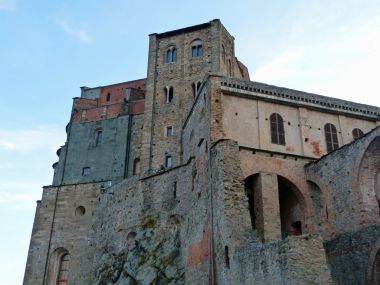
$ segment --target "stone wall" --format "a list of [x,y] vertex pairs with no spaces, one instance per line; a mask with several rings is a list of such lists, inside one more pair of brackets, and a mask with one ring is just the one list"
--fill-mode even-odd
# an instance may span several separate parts
[[371,283],[374,258],[379,249],[380,225],[374,225],[362,229],[356,232],[347,233],[326,242],[325,243],[326,254],[330,265],[332,277],[335,284],[354,285],[374,284],[376,283]]
[[59,255],[54,254],[58,251],[64,251],[70,254],[70,265],[69,284],[88,284],[88,277],[90,276],[93,250],[92,247],[92,219],[93,211],[97,208],[99,189],[101,185],[91,184],[77,184],[55,187],[53,186],[44,188],[42,200],[38,203],[35,222],[33,230],[24,279],[24,284],[55,284],[56,273]]

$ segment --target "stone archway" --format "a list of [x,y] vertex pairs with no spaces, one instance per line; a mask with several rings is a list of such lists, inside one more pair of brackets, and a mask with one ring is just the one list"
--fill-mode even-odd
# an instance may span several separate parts
[[380,205],[380,139],[380,135],[374,138],[365,151],[360,163],[359,172],[359,176],[358,183],[363,204],[362,207],[365,211],[366,217],[363,217],[363,219],[368,221],[371,223],[375,223],[379,221]]
[[285,178],[281,176],[278,176],[278,181],[279,203],[280,209],[281,229],[281,233],[282,239],[290,235],[301,235],[304,230],[303,228],[305,219],[304,215],[305,211],[305,205],[303,196],[300,191],[295,185]]

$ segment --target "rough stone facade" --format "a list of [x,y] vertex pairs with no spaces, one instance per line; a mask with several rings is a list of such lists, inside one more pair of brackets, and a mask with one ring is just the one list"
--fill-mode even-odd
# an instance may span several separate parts
[[96,88],[81,87],[81,97],[74,99],[70,122],[66,128],[67,142],[56,152],[60,160],[54,164],[53,185],[44,187],[42,199],[38,201],[23,284],[105,284],[370,284],[380,284],[380,108],[249,81],[248,69],[234,56],[234,39],[217,19],[207,23],[159,34],[150,34],[147,78]]

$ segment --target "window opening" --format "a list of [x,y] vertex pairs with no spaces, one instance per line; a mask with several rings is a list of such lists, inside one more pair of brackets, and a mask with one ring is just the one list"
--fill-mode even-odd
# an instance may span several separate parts
[[140,160],[139,158],[135,158],[133,164],[133,170],[132,174],[135,175],[139,175],[140,171]]
[[173,130],[172,126],[168,126],[166,129],[166,136],[169,137],[173,136]]
[[84,167],[82,170],[82,176],[89,176],[91,172],[91,168],[89,167]]
[[173,101],[174,95],[174,90],[172,86],[168,86],[170,87],[165,87],[166,97],[166,103],[171,103]]
[[336,127],[333,124],[329,123],[324,126],[325,137],[326,141],[327,152],[330,152],[340,147],[339,146],[338,140]]
[[177,56],[177,52],[176,48],[173,48],[173,47],[169,49],[166,54],[166,61],[167,63],[171,63],[176,62]]
[[97,146],[101,144],[102,142],[102,135],[103,137],[102,132],[102,130],[97,130],[95,136],[95,146]]
[[199,40],[197,40],[193,42],[192,47],[192,57],[199,57],[203,55],[203,46],[201,41]]
[[364,135],[363,131],[362,130],[358,128],[354,128],[352,132],[352,134],[355,141],[357,139]]
[[173,156],[167,155],[165,158],[165,167],[170,168],[173,166],[172,157]]
[[230,268],[230,261],[229,254],[229,250],[228,246],[225,246],[225,264],[227,268]]
[[281,145],[285,145],[285,134],[283,121],[282,117],[278,114],[277,113],[273,113],[270,117],[271,140],[272,143]]
[[111,93],[107,93],[106,101],[109,102],[111,98]]
[[68,272],[70,259],[70,255],[68,254],[64,254],[61,258],[60,260],[58,276],[57,281],[57,285],[67,285],[68,283]]

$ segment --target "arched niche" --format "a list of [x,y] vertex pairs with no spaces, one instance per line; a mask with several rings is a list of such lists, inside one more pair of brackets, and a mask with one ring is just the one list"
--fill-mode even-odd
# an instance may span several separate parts
[[60,267],[62,260],[65,256],[69,256],[69,251],[62,247],[60,247],[55,249],[52,253],[49,258],[48,264],[48,268],[45,283],[47,285],[53,284],[57,284],[59,272],[60,272]]
[[291,182],[287,179],[281,176],[278,176],[279,205],[280,205],[281,231],[283,238],[289,235],[301,235],[305,230],[305,219],[304,215],[305,211],[305,201],[303,196],[300,190]]
[[[376,136],[368,146],[363,155],[360,163],[358,181],[358,186],[360,190],[360,193],[354,193],[354,195],[360,195],[362,200],[362,208],[365,212],[367,216],[362,218],[370,223],[375,223],[379,221],[380,217],[379,213],[380,209],[379,207],[380,195],[380,136]],[[353,201],[360,201],[360,197],[353,197]]]

